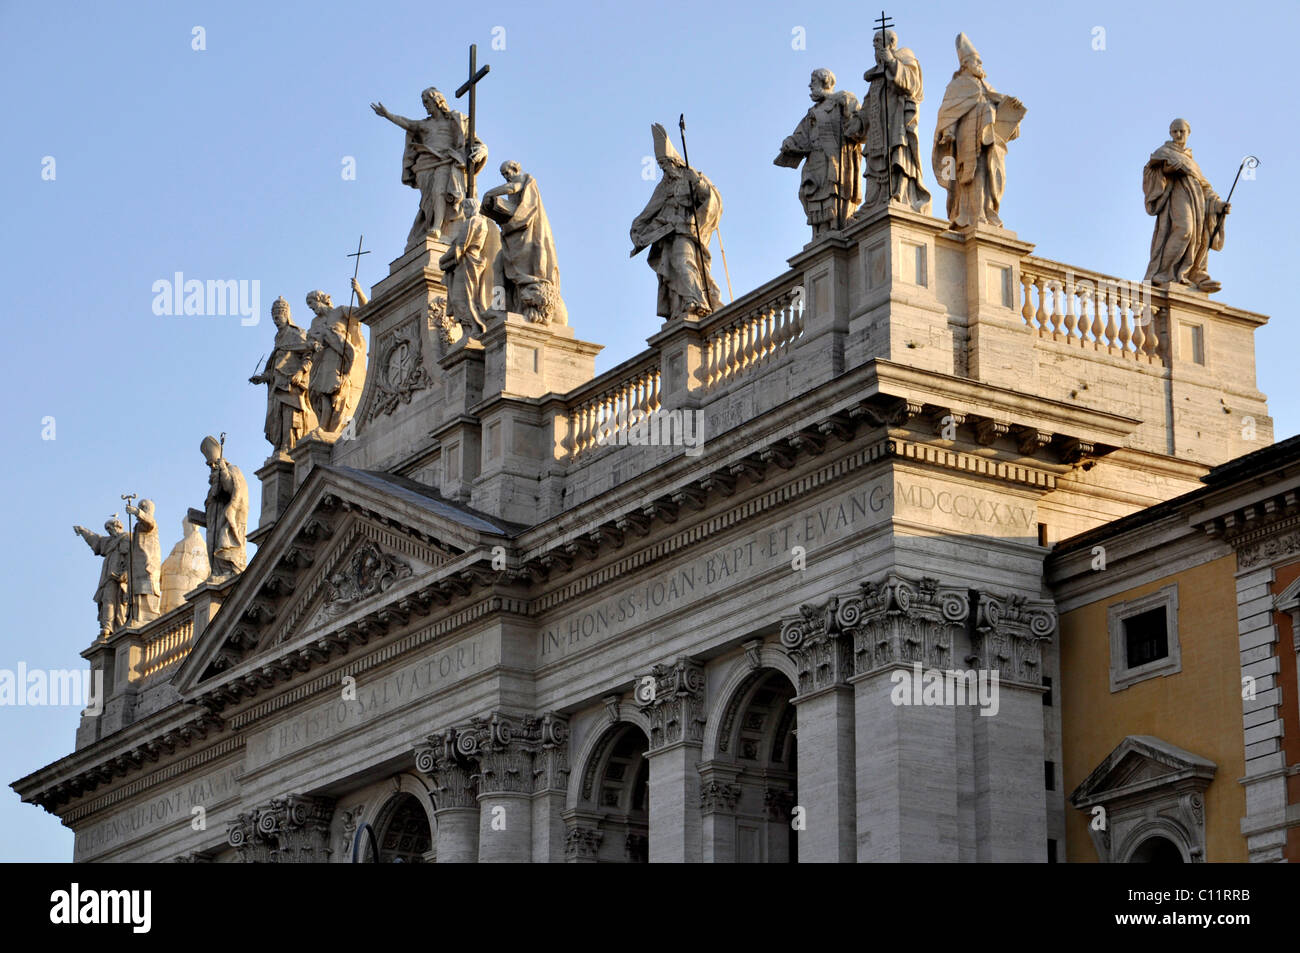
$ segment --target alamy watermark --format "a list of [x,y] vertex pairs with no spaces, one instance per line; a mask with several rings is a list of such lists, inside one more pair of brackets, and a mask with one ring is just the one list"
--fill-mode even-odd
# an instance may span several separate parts
[[704,440],[704,416],[701,411],[692,409],[675,409],[669,410],[615,412],[597,425],[595,437],[597,445],[636,446],[683,446],[687,456],[694,457],[701,453]]
[[994,670],[950,670],[924,669],[920,662],[914,662],[911,672],[896,670],[891,675],[892,688],[889,696],[895,706],[910,705],[940,706],[979,705],[981,716],[995,716],[999,709],[999,673]]
[[82,707],[84,715],[97,716],[102,713],[104,700],[104,674],[102,670],[62,670],[28,669],[24,662],[19,662],[16,670],[0,669],[0,706],[61,707]]
[[157,279],[152,286],[154,296],[152,308],[154,314],[160,316],[215,316],[240,315],[242,326],[256,326],[260,319],[260,280],[212,279],[205,281],[193,278],[185,279],[182,272],[176,272],[172,279]]

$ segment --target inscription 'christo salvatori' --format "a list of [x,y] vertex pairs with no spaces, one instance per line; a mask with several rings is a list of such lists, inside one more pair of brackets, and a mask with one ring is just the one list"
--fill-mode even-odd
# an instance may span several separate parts
[[807,550],[824,541],[865,528],[887,517],[891,494],[884,484],[875,484],[841,496],[773,527],[762,529],[726,547],[720,547],[676,568],[624,589],[583,612],[564,617],[542,631],[540,652],[544,657],[656,617],[699,598],[707,597],[756,573],[791,564],[794,547],[800,546]]
[[478,639],[453,647],[430,658],[406,667],[370,684],[357,684],[356,698],[340,699],[324,704],[270,728],[248,743],[250,768],[258,767],[360,724],[430,692],[439,686],[480,668],[485,663],[485,651]]

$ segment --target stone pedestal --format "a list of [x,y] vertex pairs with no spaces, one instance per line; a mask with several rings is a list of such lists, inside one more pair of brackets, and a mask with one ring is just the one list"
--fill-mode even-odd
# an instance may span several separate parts
[[259,525],[249,536],[249,540],[255,544],[265,537],[291,500],[296,487],[294,458],[289,455],[278,451],[270,456],[256,474],[262,485]]
[[487,319],[488,329],[482,338],[485,352],[484,396],[540,397],[548,393],[564,394],[590,380],[594,375],[594,357],[603,349],[602,345],[577,340],[572,328],[564,325],[545,325],[530,322],[521,315],[510,312],[492,312]]
[[1033,334],[1021,314],[1021,259],[1033,252],[1034,245],[1019,240],[1013,231],[985,226],[972,226],[961,230],[946,232],[944,240],[950,243],[960,241],[965,253],[965,280],[968,342],[966,376],[990,384],[1032,394],[1038,392],[1038,362],[1033,343]]
[[852,291],[844,365],[850,369],[876,357],[946,374],[954,374],[954,337],[946,308],[938,299],[939,263],[936,237],[945,233],[945,223],[897,205],[883,206],[850,225],[844,232],[856,245],[850,287]]
[[293,462],[293,491],[301,486],[312,470],[317,466],[330,464],[337,435],[326,436],[320,435],[308,435],[301,439],[290,451],[290,456]]
[[806,390],[838,375],[844,371],[844,346],[849,326],[854,245],[840,232],[832,232],[816,240],[789,261],[791,268],[802,271],[804,296],[803,333],[795,343],[797,357],[796,378],[789,384],[794,391]]

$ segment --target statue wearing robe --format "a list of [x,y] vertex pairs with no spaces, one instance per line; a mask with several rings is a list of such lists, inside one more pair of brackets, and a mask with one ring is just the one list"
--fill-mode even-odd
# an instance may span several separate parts
[[1143,185],[1146,211],[1157,218],[1151,244],[1150,260],[1144,280],[1153,284],[1189,286],[1205,292],[1219,291],[1222,285],[1210,277],[1207,270],[1208,249],[1221,250],[1225,233],[1220,221],[1231,209],[1219,197],[1201,171],[1185,143],[1191,127],[1183,120],[1176,120],[1169,131],[1173,137],[1153,153],[1143,171]]
[[[466,194],[465,148],[468,135],[467,117],[450,108],[441,93],[434,86],[423,91],[421,98],[428,114],[427,118],[417,120],[390,113],[381,103],[370,104],[375,113],[401,127],[406,133],[402,163],[402,183],[420,191],[420,205],[406,243],[408,251],[424,240],[426,235],[437,238],[447,234],[452,224],[460,218],[460,205]],[[472,160],[476,175],[487,161],[487,148],[476,135],[472,152]]]
[[487,326],[481,318],[492,305],[494,241],[499,242],[488,220],[479,212],[477,200],[470,198],[462,202],[462,218],[452,231],[448,247],[439,260],[448,290],[447,312],[462,328],[461,345],[466,344],[471,338],[480,339]]
[[103,558],[99,582],[93,598],[98,607],[98,617],[101,638],[106,638],[123,625],[128,618],[128,565],[131,558],[131,540],[119,519],[115,516],[105,523],[106,535],[96,534],[81,526],[74,526],[74,532],[83,539],[95,554]]
[[958,34],[957,46],[961,67],[954,75],[947,88],[937,116],[932,166],[937,179],[948,191],[946,209],[951,228],[960,228],[980,224],[1003,227],[998,211],[1005,186],[1006,143],[1018,137],[1020,121],[1027,111],[1017,98],[998,93],[986,80],[979,55],[964,34]]
[[365,373],[365,342],[356,313],[369,302],[354,277],[353,289],[359,303],[358,308],[334,307],[330,295],[318,290],[308,294],[307,303],[315,315],[307,335],[307,341],[312,349],[308,388],[308,394],[312,409],[322,432],[333,433],[340,431],[351,415],[359,399]]
[[866,165],[864,203],[856,214],[860,215],[892,200],[903,203],[921,214],[930,215],[931,195],[924,186],[918,132],[918,108],[923,99],[923,78],[918,58],[909,48],[897,48],[897,37],[892,30],[883,35],[877,34],[875,42],[876,65],[863,75],[870,85],[857,116],[857,125],[849,128],[854,138],[861,137]]
[[268,384],[267,405],[264,432],[275,451],[284,453],[291,449],[303,435],[315,425],[315,417],[308,399],[312,347],[304,330],[292,322],[288,303],[280,297],[272,306],[272,316],[277,328],[273,349],[262,372],[248,380],[252,383]]
[[161,611],[161,550],[153,500],[142,500],[138,507],[127,505],[126,510],[137,519],[131,535],[131,573],[129,577],[132,601],[134,605],[134,621],[137,625],[157,618]]
[[522,314],[532,322],[567,324],[567,312],[560,296],[560,278],[554,240],[535,177],[522,171],[517,162],[506,162],[500,169],[507,182],[484,193],[481,207],[483,214],[495,221],[500,229],[501,250],[499,258],[507,295],[507,309]]
[[813,72],[809,87],[813,105],[791,135],[785,138],[773,164],[797,169],[802,161],[799,195],[815,237],[826,231],[843,227],[862,200],[861,163],[861,127],[857,117],[859,106],[857,98],[848,91],[834,91],[835,77],[829,69],[818,69]]
[[209,435],[200,446],[210,469],[209,488],[202,517],[207,533],[208,558],[213,577],[218,578],[242,572],[247,564],[246,547],[247,519],[249,501],[247,485],[240,469],[225,458],[220,443]]
[[723,212],[720,193],[709,179],[697,170],[687,167],[677,154],[661,124],[652,127],[659,164],[664,173],[646,206],[633,222],[630,231],[633,257],[648,246],[648,263],[658,277],[657,314],[665,319],[707,315],[722,305],[719,289],[711,274],[710,240]]

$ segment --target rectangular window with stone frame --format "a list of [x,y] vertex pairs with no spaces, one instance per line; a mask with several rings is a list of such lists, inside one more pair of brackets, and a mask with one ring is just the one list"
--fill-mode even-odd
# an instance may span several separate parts
[[1107,610],[1110,656],[1109,674],[1111,692],[1117,692],[1145,679],[1175,674],[1181,671],[1181,653],[1178,635],[1178,611],[1177,584],[1171,584],[1145,596],[1113,604]]

